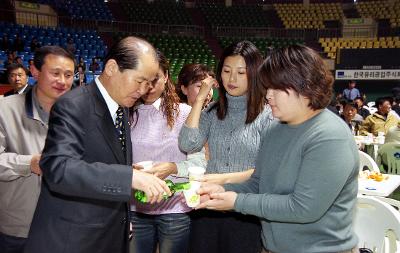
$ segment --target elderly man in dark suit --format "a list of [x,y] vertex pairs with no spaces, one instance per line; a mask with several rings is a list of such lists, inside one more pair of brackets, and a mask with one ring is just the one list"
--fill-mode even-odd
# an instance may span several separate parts
[[131,107],[142,95],[146,93],[158,70],[158,65],[154,48],[145,40],[128,36],[113,46],[105,59],[103,73],[91,85],[79,87],[61,98],[53,107],[49,122],[49,129],[40,165],[43,171],[43,179],[42,190],[32,224],[25,252],[30,253],[64,252],[83,253],[111,253],[128,252],[128,203],[133,189],[143,190],[147,195],[151,203],[161,201],[164,192],[171,194],[165,182],[152,175],[133,168],[127,112],[127,107]]

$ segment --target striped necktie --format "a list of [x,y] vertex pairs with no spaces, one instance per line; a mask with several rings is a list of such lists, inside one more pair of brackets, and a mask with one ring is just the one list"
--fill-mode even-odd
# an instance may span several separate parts
[[116,128],[118,138],[122,146],[122,151],[126,152],[125,151],[126,147],[125,127],[124,122],[124,111],[122,107],[120,105],[116,113],[115,126],[115,130]]

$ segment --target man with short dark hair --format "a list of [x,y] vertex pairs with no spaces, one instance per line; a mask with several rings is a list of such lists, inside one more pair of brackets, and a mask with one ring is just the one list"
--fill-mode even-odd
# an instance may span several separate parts
[[363,119],[364,119],[370,115],[370,113],[368,109],[364,108],[364,99],[361,97],[357,97],[353,100],[354,102],[357,106],[357,113],[363,117]]
[[127,37],[112,47],[104,61],[104,71],[91,85],[78,87],[64,96],[54,105],[50,117],[48,134],[40,165],[43,171],[43,181],[41,194],[32,224],[25,253],[71,252],[76,253],[128,253],[128,212],[132,189],[138,189],[144,191],[151,203],[162,201],[163,192],[171,194],[165,182],[151,174],[134,169],[132,163],[132,155],[127,110],[147,91],[158,72],[158,63],[154,48],[146,41],[133,37]]
[[358,133],[359,126],[363,120],[362,116],[358,114],[357,113],[357,106],[353,101],[347,100],[342,101],[343,111],[340,117],[347,123],[354,136]]
[[29,89],[27,89],[28,85],[28,76],[27,71],[22,64],[14,63],[7,67],[7,73],[8,83],[12,86],[12,90],[7,91],[4,95],[5,97],[10,95],[26,93]]
[[56,100],[70,89],[72,84],[74,67],[74,56],[59,47],[49,46],[36,50],[35,57],[44,59],[38,67],[38,84],[26,93],[10,96],[0,100],[1,111],[0,116],[0,252],[5,253],[23,253],[32,219],[40,193],[42,172],[39,162],[47,133],[49,112]]
[[378,111],[367,117],[363,122],[360,127],[360,135],[366,135],[370,132],[377,137],[379,132],[383,132],[386,136],[388,129],[392,127],[397,125],[399,121],[397,117],[392,113],[390,113],[391,109],[391,103],[390,98],[384,97],[380,97],[375,101],[375,105]]
[[394,101],[392,106],[392,110],[398,114],[396,115],[400,115],[400,96],[395,96],[397,97],[393,97],[393,101]]

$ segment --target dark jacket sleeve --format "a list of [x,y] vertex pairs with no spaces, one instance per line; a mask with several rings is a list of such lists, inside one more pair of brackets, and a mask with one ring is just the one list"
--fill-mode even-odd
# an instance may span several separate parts
[[[91,127],[90,123],[100,119],[90,110],[90,106],[83,107],[82,103],[77,103],[71,99],[65,99],[61,98],[53,107],[50,117],[48,134],[40,163],[43,173],[44,179],[51,191],[70,196],[116,201],[128,201],[130,197],[131,193],[132,170],[131,166],[118,164],[109,148],[107,143],[101,134],[96,127]],[[93,160],[94,157],[99,160]]]

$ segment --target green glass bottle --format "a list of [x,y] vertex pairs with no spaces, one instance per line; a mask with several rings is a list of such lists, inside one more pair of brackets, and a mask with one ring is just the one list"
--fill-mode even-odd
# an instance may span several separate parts
[[[178,183],[174,183],[170,180],[165,180],[166,184],[169,188],[171,192],[171,196],[168,196],[165,192],[163,195],[163,199],[165,200],[169,198],[175,194],[177,192],[190,189],[190,182]],[[146,194],[142,191],[138,190],[134,192],[134,197],[138,202],[143,203],[147,203],[148,201]]]

